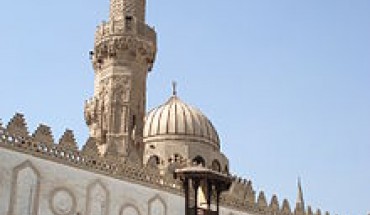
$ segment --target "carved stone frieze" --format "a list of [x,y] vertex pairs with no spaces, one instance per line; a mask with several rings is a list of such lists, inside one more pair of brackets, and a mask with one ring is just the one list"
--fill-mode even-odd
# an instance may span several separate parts
[[131,51],[137,55],[139,62],[147,63],[150,69],[154,60],[156,51],[156,47],[151,43],[137,38],[132,36],[116,36],[114,37],[109,37],[101,41],[95,45],[94,58],[93,60],[94,68],[98,69],[105,59],[107,58],[116,56],[119,52],[126,51]]
[[124,76],[120,75],[122,76],[117,76],[113,77],[113,83],[112,90],[114,93],[113,99],[115,102],[120,104],[122,102],[129,102],[130,97],[131,79],[129,76],[123,75]]

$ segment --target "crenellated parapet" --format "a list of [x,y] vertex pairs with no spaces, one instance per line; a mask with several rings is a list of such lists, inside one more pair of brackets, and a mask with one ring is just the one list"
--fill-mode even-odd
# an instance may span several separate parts
[[12,134],[16,136],[22,137],[26,137],[29,135],[27,126],[23,114],[17,113],[11,120],[8,124],[7,126],[7,130]]
[[46,125],[42,124],[40,124],[32,135],[32,139],[36,142],[40,142],[45,144],[49,144],[51,145],[55,144],[54,142],[54,138],[52,132],[51,133],[51,128]]
[[270,211],[269,210],[267,203],[266,197],[263,191],[260,191],[259,195],[258,196],[256,206],[258,207],[256,207],[258,214],[266,214]]
[[[27,129],[26,123],[22,114],[16,114],[5,129],[0,123],[0,147],[26,154],[73,167],[119,179],[133,181],[169,191],[174,193],[181,194],[181,183],[175,179],[163,176],[148,168],[144,168],[140,165],[123,161],[118,158],[110,158],[100,157],[94,140],[90,137],[81,151],[79,150],[75,141],[72,130],[67,130],[62,136],[58,144],[53,141],[53,136],[50,128],[45,125],[40,125],[32,135],[19,135],[18,131],[24,131],[20,134],[24,134]],[[20,121],[25,123],[14,123],[14,121]]]
[[[74,137],[73,131],[67,129],[60,138],[58,143],[54,143],[54,137],[50,128],[45,125],[41,125],[30,135],[23,114],[16,114],[5,127],[0,122],[0,148],[3,148],[37,157],[87,171],[108,176],[119,180],[130,181],[183,196],[182,184],[180,180],[174,179],[172,175],[164,175],[155,169],[133,163],[128,160],[123,160],[116,156],[108,156],[102,157],[99,153],[98,146],[95,139],[90,136],[80,151]],[[316,213],[313,213],[310,205],[301,214],[296,208],[293,213],[288,200],[284,199],[280,206],[277,196],[273,195],[269,204],[263,191],[258,192],[258,196],[256,199],[256,192],[253,187],[251,181],[234,176],[232,185],[229,191],[221,196],[221,205],[242,211],[257,215],[295,215],[299,214],[308,215],[322,215],[321,210],[317,209]],[[324,215],[330,215],[327,211]]]
[[67,129],[60,139],[59,141],[59,145],[65,148],[73,150],[78,150],[78,146],[77,144],[72,130]]
[[272,196],[269,206],[271,215],[272,214],[278,214],[279,212],[279,203],[278,199],[276,195],[274,195]]
[[288,200],[286,199],[284,199],[282,205],[280,212],[281,215],[291,215],[292,213],[290,205]]
[[249,180],[243,179],[236,176],[234,176],[234,179],[232,184],[228,193],[227,192],[228,198],[234,199],[235,204],[239,205],[250,210],[253,210],[256,202],[255,201],[256,197],[254,196],[256,195],[254,190],[252,186],[252,182]]
[[[257,196],[255,190],[252,185],[252,181],[235,176],[233,176],[233,182],[228,192],[222,196],[222,201],[225,205],[239,209],[239,210],[246,211],[251,214],[262,215],[321,215],[321,210],[318,208],[316,213],[313,213],[311,205],[306,208],[301,208],[301,204],[296,204],[296,208],[291,208],[291,205],[287,199],[284,199],[280,204],[277,195],[272,195],[271,199],[268,203],[267,197],[263,191],[259,191]],[[329,211],[324,214],[329,215]]]

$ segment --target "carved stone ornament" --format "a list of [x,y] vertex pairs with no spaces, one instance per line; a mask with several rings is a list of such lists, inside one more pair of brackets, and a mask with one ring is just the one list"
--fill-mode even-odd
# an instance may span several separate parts
[[54,144],[54,140],[50,127],[46,126],[47,125],[40,124],[32,136],[35,142],[41,142],[49,144]]
[[129,36],[124,36],[126,37],[106,38],[95,46],[95,55],[94,66],[99,63],[99,59],[104,59],[109,57],[107,56],[115,56],[119,52],[123,50],[131,50],[144,58],[148,62],[153,62],[155,57],[156,49],[154,45],[145,41]]
[[96,143],[95,138],[91,137],[89,137],[85,145],[83,146],[82,150],[82,154],[90,156],[99,156],[99,151]]
[[53,191],[52,191],[50,200],[49,204],[52,211],[55,215],[71,215],[75,214],[76,208],[76,200],[72,192],[65,188],[58,188]]
[[68,128],[60,139],[59,141],[59,145],[69,149],[76,150],[78,150],[78,147],[72,130],[68,130]]
[[15,115],[8,124],[7,127],[8,132],[13,135],[21,137],[27,137],[28,135],[27,124],[24,118],[23,114],[17,113]]

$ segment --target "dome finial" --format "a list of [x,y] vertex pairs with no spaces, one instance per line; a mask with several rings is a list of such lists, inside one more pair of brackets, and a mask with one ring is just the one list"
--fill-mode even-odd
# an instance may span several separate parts
[[173,96],[177,96],[177,82],[176,81],[172,81],[172,92]]

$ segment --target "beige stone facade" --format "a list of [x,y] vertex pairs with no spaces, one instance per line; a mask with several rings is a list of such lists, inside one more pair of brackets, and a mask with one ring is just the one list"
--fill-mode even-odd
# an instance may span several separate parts
[[[0,214],[11,215],[23,214],[42,215],[76,214],[111,215],[149,215],[184,214],[184,202],[182,184],[170,174],[163,174],[149,166],[132,163],[113,157],[103,157],[98,154],[98,150],[94,142],[88,140],[83,149],[78,150],[71,131],[66,131],[59,140],[58,144],[49,141],[54,139],[49,127],[42,125],[30,136],[25,121],[21,114],[16,114],[6,127],[0,126]],[[293,213],[288,200],[283,200],[281,205],[275,194],[269,202],[264,193],[260,192],[257,197],[251,181],[234,177],[232,185],[228,192],[221,196],[221,215],[244,215],[248,214],[265,215],[285,215],[302,214],[300,206],[303,198],[297,202],[296,208]],[[314,214],[310,207],[303,209],[303,214]],[[315,214],[322,214],[319,210]]]
[[[61,136],[57,144],[49,127],[41,124],[31,135],[27,129],[27,125],[23,115],[17,114],[5,125],[0,125],[0,215],[172,215],[185,213],[182,182],[172,176],[175,169],[190,166],[200,165],[231,177],[228,158],[221,151],[221,143],[216,130],[209,119],[200,110],[185,103],[174,93],[166,103],[146,113],[146,88],[147,76],[154,63],[157,49],[156,32],[145,23],[145,0],[110,0],[110,21],[101,24],[96,31],[94,49],[91,53],[92,63],[95,71],[94,94],[85,104],[85,119],[89,129],[90,137],[80,150],[76,142],[72,131],[68,130]],[[233,176],[233,182],[229,191],[221,196],[221,215],[294,215],[314,214],[310,207],[305,207],[301,190],[294,211],[287,200],[280,202],[275,194],[269,201],[261,190],[257,195],[250,181]],[[322,214],[319,209],[315,214]]]

